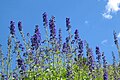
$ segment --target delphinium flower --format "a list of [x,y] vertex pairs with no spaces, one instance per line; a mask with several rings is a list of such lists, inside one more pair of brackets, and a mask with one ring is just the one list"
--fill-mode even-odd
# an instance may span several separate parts
[[[65,31],[68,31],[68,35],[70,36],[68,36],[70,44],[72,42],[71,39],[72,38],[71,31],[70,18],[66,18],[66,24],[67,30]],[[71,45],[70,47],[72,47]]]
[[71,49],[69,43],[68,44],[69,40],[69,37],[67,37],[66,40],[65,44],[66,43],[67,54],[70,54],[71,51],[69,50]]
[[50,33],[50,42],[52,46],[52,50],[53,48],[52,52],[53,62],[53,66],[54,68],[54,64],[55,58],[53,57],[57,54],[55,54],[57,43],[56,33],[55,22],[55,17],[53,15],[49,21],[49,25]]
[[59,30],[58,38],[58,42],[59,50],[61,49],[62,43],[62,38],[61,27]]
[[117,76],[116,67],[116,61],[115,57],[114,52],[112,52],[113,62],[113,74],[114,80],[117,80]]
[[70,38],[71,37],[66,37],[66,43],[69,44]]
[[9,75],[11,68],[11,59],[12,61],[11,55],[12,43],[12,39],[10,35],[8,38],[8,44],[7,42],[8,46],[7,59],[7,75],[8,79],[9,77],[10,73]]
[[106,59],[103,51],[102,55],[103,63],[103,78],[104,80],[108,80],[108,76],[107,65]]
[[5,68],[4,65],[5,67],[4,59],[4,55],[2,51],[2,45],[0,43],[0,58],[1,68],[1,72],[0,70],[1,74],[5,73],[4,70],[5,72]]
[[18,72],[22,75],[20,76],[25,76],[26,74],[25,75],[26,67],[26,66],[23,59],[18,59],[17,62],[18,67],[20,71]]
[[78,51],[79,55],[78,53],[78,58],[82,58],[83,56],[83,41],[81,40],[79,40],[78,45]]
[[[67,73],[67,78],[68,80],[72,78],[71,74],[72,76],[72,55],[73,55],[71,51],[70,37],[69,35],[67,38],[66,36],[66,42],[64,43],[63,48],[66,52],[65,51],[66,55],[65,53],[66,59],[66,63],[67,67],[66,65],[67,69],[66,67]],[[69,76],[68,77],[68,75],[69,75]]]
[[17,62],[18,68],[22,68],[21,67],[23,64],[23,60],[22,59],[18,59]]
[[32,48],[30,49],[28,49],[25,54],[26,55],[28,55],[28,59],[29,61],[33,60],[34,54],[34,52]]
[[38,58],[34,57],[35,65],[38,66],[36,65],[40,64],[40,60]]
[[96,53],[97,57],[96,57],[98,64],[98,68],[102,67],[101,66],[101,55],[99,47],[97,45],[96,49]]
[[[75,39],[77,49],[75,50],[78,50],[78,59],[80,63],[79,62],[79,67],[82,66],[82,62],[83,50],[83,41],[80,39],[78,29],[76,29],[74,33],[75,37],[74,35],[74,41]],[[75,56],[77,56],[76,53]]]
[[100,50],[98,46],[96,46],[96,52],[97,58],[96,56],[97,62],[96,66],[97,68],[97,76],[99,77],[101,73],[100,74],[101,62],[101,55]]
[[55,40],[56,36],[56,35],[55,22],[55,17],[53,15],[49,21],[50,34],[50,40]]
[[120,74],[120,48],[117,37],[115,30],[113,33],[114,37],[114,42],[118,50],[119,55],[119,59],[118,68],[118,74]]
[[[79,67],[79,70],[83,69],[83,67],[85,64],[85,62],[83,60],[83,41],[80,39],[78,30],[76,29],[74,33],[75,37],[74,35],[75,44],[76,42],[76,46],[77,47],[73,48],[77,50],[77,55],[75,52],[75,57],[78,59],[76,59],[78,67]],[[78,72],[78,77],[80,78],[81,73]]]
[[65,42],[67,46],[66,49],[67,47],[67,54],[70,55],[68,54],[72,55],[72,53],[71,48],[72,50],[70,42],[70,37],[68,37],[70,36],[66,37],[66,42]]
[[43,22],[44,27],[47,27],[48,26],[47,15],[45,11],[43,14],[43,20],[44,24]]
[[79,33],[77,28],[74,33],[75,34],[74,39],[77,40],[79,39]]
[[71,67],[68,63],[67,66],[66,70],[67,70],[66,76],[66,80],[74,79],[73,78],[73,76],[71,76],[72,72]]
[[[55,50],[56,57],[57,61],[56,59],[58,65],[59,61],[61,61],[62,57],[61,58],[62,54],[60,54],[62,47],[62,37],[61,28],[59,28],[58,35],[57,39],[56,37],[55,47],[54,52]],[[59,67],[59,65],[56,66]]]
[[95,63],[92,50],[91,47],[90,49],[88,43],[86,41],[86,45],[87,55],[87,66],[89,67],[89,71],[88,75],[93,77],[91,78],[94,79],[95,78],[94,71],[95,67]]
[[[19,42],[18,40],[15,44],[14,49],[14,53],[16,53],[19,47],[20,40]],[[19,52],[19,51],[18,50],[18,52]]]
[[13,21],[11,21],[10,24],[10,34],[12,34],[12,37],[15,33],[15,26]]
[[21,67],[21,71],[24,71],[25,73],[26,67],[25,62]]
[[39,30],[39,26],[37,25],[36,24],[35,33],[37,36],[38,43],[42,42],[41,41],[41,35]]
[[21,51],[24,51],[24,48],[22,44],[19,44],[19,49],[20,47]]
[[94,75],[95,63],[92,50],[90,48],[87,50],[88,56],[88,61],[89,71],[90,71],[89,75],[92,75],[92,79],[96,78],[95,77]]
[[25,46],[26,50],[29,49],[29,48],[26,41],[22,28],[22,22],[20,20],[18,23],[18,29],[20,33],[23,40],[23,42]]
[[78,64],[80,69],[81,67],[82,69],[83,65],[85,65],[85,64],[83,60],[83,42],[84,41],[80,40],[78,42],[78,56],[79,64]]
[[[77,29],[76,29],[74,33],[75,37],[74,35],[74,39],[77,45],[76,46],[78,47],[78,51],[79,55],[78,53],[78,58],[82,58],[83,47],[83,43],[81,39],[79,37],[79,33]],[[76,56],[76,55],[75,54],[75,56]]]
[[[70,18],[66,18],[66,24],[67,30],[66,30],[68,33],[68,37],[66,37],[66,43],[68,47],[67,46],[68,50],[67,52],[68,52],[66,55],[67,59],[67,63],[70,63],[71,61],[71,64],[73,60],[72,59],[73,53],[72,55],[73,50],[72,46],[73,47],[71,43],[72,43],[72,39],[71,41],[73,35],[71,35],[71,31]],[[69,66],[72,67],[72,66],[73,65]],[[75,51],[75,50],[74,49],[74,51]]]
[[119,68],[120,66],[120,49],[118,41],[117,36],[115,31],[113,31],[114,38],[114,42],[118,50],[119,56]]
[[114,38],[114,42],[118,47],[118,42],[116,33],[117,32],[113,31]]
[[[72,38],[71,31],[70,18],[66,18],[66,24],[67,30],[65,31],[68,31],[68,37],[65,39],[68,39],[68,43],[70,46],[70,50],[73,50],[72,49],[72,45],[70,45],[72,41],[71,40]],[[71,51],[71,52],[72,52],[73,51]]]
[[70,22],[70,18],[66,18],[66,23],[67,31],[69,31],[71,27]]
[[[42,16],[43,16],[43,25],[45,29],[46,37],[46,39],[42,42],[45,43],[45,42],[49,45],[45,48],[48,50],[50,45],[49,41],[50,43],[49,39],[48,26],[47,13],[45,11]],[[50,27],[50,23],[49,21],[49,25]],[[51,23],[52,23],[52,22],[51,21]]]
[[19,31],[22,31],[22,24],[20,20],[18,23],[18,27]]
[[66,52],[67,50],[67,44],[65,43],[63,43],[62,52]]
[[[73,52],[71,41],[72,43],[72,36],[74,35],[71,35],[71,31],[70,18],[66,18],[66,24],[67,30],[66,30],[68,33],[68,37],[66,37],[66,40],[67,46],[68,44],[70,49],[68,49],[69,51],[68,52],[70,53],[66,55],[72,56],[72,52]],[[71,61],[70,57],[69,58]]]
[[27,42],[29,48],[30,46],[31,48],[31,40],[30,33],[27,33],[28,43]]
[[[45,54],[47,58],[46,58],[46,60],[48,62],[48,64],[50,64],[50,53],[49,50],[50,50],[50,40],[49,40],[49,32],[48,32],[48,20],[47,20],[47,13],[45,12],[42,14],[42,17],[43,17],[43,25],[45,29],[45,34],[47,34],[45,35],[46,38],[45,39],[42,43],[46,43],[47,45],[46,49],[45,49]],[[50,24],[50,21],[49,24]],[[50,26],[50,25],[49,25]],[[50,27],[49,28],[50,28]]]
[[67,43],[65,41],[62,46],[62,53],[63,59],[62,57],[63,61],[63,66],[67,65],[66,64],[66,54],[68,50],[67,49]]
[[21,49],[21,51],[24,51],[24,46],[19,42],[21,41],[17,41],[15,47],[15,52],[17,49],[18,54],[20,52],[19,49]]
[[14,72],[13,73],[13,78],[16,80],[18,80],[18,74]]
[[37,50],[40,45],[41,40],[41,36],[39,30],[38,25],[36,25],[35,32],[33,36],[31,37],[31,41],[32,45],[30,45],[34,48],[33,49],[35,48]]
[[[24,47],[21,43],[20,41],[15,41],[15,44],[14,51],[16,54],[16,59],[17,63],[15,69],[16,70],[15,73],[18,74],[19,74],[19,69],[22,67],[18,64],[20,64],[20,60],[22,60],[21,56],[22,58],[22,53],[24,53],[23,50],[24,52]],[[22,65],[22,64],[21,63],[21,65]],[[18,67],[18,65],[19,65],[19,66]]]

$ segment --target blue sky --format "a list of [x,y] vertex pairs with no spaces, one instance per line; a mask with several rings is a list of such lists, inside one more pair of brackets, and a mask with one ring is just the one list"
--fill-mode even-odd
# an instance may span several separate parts
[[[120,15],[119,8],[120,0],[115,0],[113,3],[113,0],[8,0],[0,0],[0,30],[1,28],[0,35],[0,42],[3,46],[3,50],[5,50],[7,44],[7,40],[9,33],[9,24],[12,19],[15,23],[17,28],[17,23],[18,21],[22,21],[24,32],[25,33],[30,32],[31,36],[33,32],[36,24],[38,24],[40,27],[41,32],[44,36],[44,32],[42,20],[42,16],[43,12],[47,12],[49,19],[53,14],[55,17],[57,30],[59,29],[57,28],[62,28],[62,33],[65,34],[64,37],[67,36],[65,24],[65,18],[70,16],[72,28],[72,33],[74,33],[74,30],[78,28],[80,36],[83,40],[87,40],[90,45],[91,48],[92,46],[94,53],[95,46],[100,46],[101,51],[104,51],[107,58],[108,62],[112,62],[111,51],[114,51],[117,58],[118,60],[118,54],[116,48],[114,44],[113,35],[113,30],[115,30],[119,35],[120,29]],[[17,30],[17,34],[19,35]]]

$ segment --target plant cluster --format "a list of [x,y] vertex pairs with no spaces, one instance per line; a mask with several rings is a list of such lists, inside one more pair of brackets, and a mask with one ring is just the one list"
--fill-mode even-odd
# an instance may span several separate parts
[[119,56],[119,62],[117,62],[113,51],[111,54],[113,57],[113,64],[108,64],[105,57],[104,52],[101,52],[99,47],[97,45],[95,49],[96,57],[95,57],[93,53],[94,53],[92,49],[87,42],[88,41],[83,40],[80,38],[78,29],[75,30],[73,35],[71,29],[70,18],[66,18],[66,30],[68,33],[68,35],[64,41],[63,42],[62,35],[62,31],[60,28],[57,35],[56,31],[55,18],[53,15],[48,22],[48,20],[46,12],[42,15],[43,17],[43,25],[45,30],[45,34],[46,38],[42,39],[40,30],[38,25],[35,26],[34,34],[31,37],[30,33],[27,33],[27,35],[24,35],[22,23],[19,20],[18,25],[18,29],[22,38],[21,42],[16,36],[15,24],[13,20],[12,22],[11,20],[9,30],[10,28],[10,34],[8,38],[7,56],[4,55],[2,51],[2,45],[0,45],[0,65],[1,63],[0,70],[0,79],[3,80],[120,80],[120,49],[115,30],[113,33],[114,37],[114,42],[118,50]]

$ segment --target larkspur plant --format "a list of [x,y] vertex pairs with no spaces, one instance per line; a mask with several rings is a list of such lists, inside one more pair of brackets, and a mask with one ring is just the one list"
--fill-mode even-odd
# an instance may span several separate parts
[[[93,50],[86,41],[81,39],[79,33],[78,29],[75,30],[73,35],[71,29],[72,27],[70,23],[70,18],[66,18],[66,24],[68,35],[64,41],[62,38],[62,31],[60,28],[58,31],[58,36],[56,32],[57,31],[55,23],[55,17],[53,16],[51,17],[49,21],[48,21],[47,17],[47,13],[46,12],[42,15],[43,17],[43,25],[45,30],[45,34],[46,38],[42,40],[41,32],[38,24],[35,27],[34,33],[31,37],[29,32],[28,34],[27,32],[27,40],[25,35],[24,34],[23,28],[24,28],[21,21],[18,22],[18,29],[22,38],[22,41],[19,41],[16,37],[16,30],[15,23],[14,21],[10,21],[10,25],[9,30],[10,28],[10,34],[8,38],[8,48],[6,56],[3,54],[2,49],[2,45],[0,45],[0,65],[1,63],[0,70],[0,79],[3,80],[120,80],[120,48],[115,30],[113,33],[114,37],[114,42],[117,47],[119,55],[119,62],[117,62],[114,52],[110,52],[113,58],[113,64],[108,64],[106,60],[106,58],[104,52],[100,52],[100,49],[97,45],[95,49],[96,57],[94,56],[94,52]],[[87,56],[85,58],[84,54],[85,55]]]

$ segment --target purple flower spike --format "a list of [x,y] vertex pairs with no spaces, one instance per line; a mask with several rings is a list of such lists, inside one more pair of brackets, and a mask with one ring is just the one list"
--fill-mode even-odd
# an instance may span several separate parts
[[38,49],[39,45],[40,45],[41,37],[39,30],[39,26],[37,25],[36,24],[35,33],[31,38],[31,42],[33,47],[35,47],[35,49]]
[[19,59],[17,60],[18,64],[19,69],[23,64],[23,60],[21,59]]
[[26,69],[26,68],[25,64],[21,66],[21,70],[25,71]]
[[104,55],[104,51],[102,54],[103,58],[102,56],[103,62],[103,66],[104,70],[103,68],[104,75],[103,76],[104,80],[108,80],[108,75],[107,68],[107,64],[106,59]]
[[50,34],[51,39],[54,39],[56,37],[56,33],[55,24],[55,17],[53,15],[52,17],[49,21]]
[[19,32],[20,31],[22,31],[22,24],[19,20],[18,25]]
[[97,45],[96,49],[96,53],[97,57],[96,57],[98,64],[98,68],[102,67],[101,66],[101,55],[99,47]]
[[79,39],[79,34],[77,28],[74,33],[75,35],[74,39],[77,40]]
[[108,80],[108,75],[107,71],[104,71],[104,76],[103,74],[104,80]]
[[87,54],[88,60],[87,64],[89,68],[89,72],[90,70],[89,75],[93,75],[92,76],[93,79],[95,77],[93,73],[95,68],[95,63],[92,50],[91,48],[87,48]]
[[10,34],[14,35],[15,33],[15,26],[13,21],[11,21],[10,24]]
[[81,58],[83,55],[83,41],[81,39],[79,43],[78,41],[78,49],[79,55],[78,53],[78,58]]
[[71,27],[70,22],[70,18],[66,18],[66,22],[67,32]]
[[65,52],[67,51],[67,44],[65,42],[63,45],[62,51]]
[[48,24],[46,23],[48,23],[47,19],[47,15],[45,11],[43,14],[43,23],[44,21],[43,25],[46,27]]
[[113,33],[114,37],[114,41],[117,46],[118,44],[118,42],[116,32],[114,31]]

